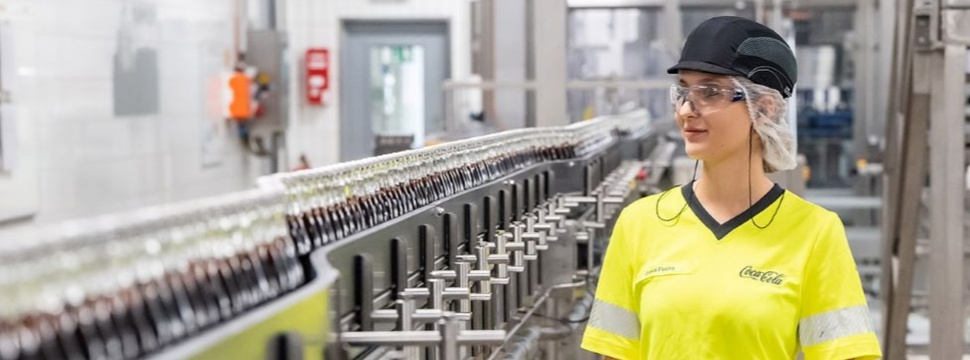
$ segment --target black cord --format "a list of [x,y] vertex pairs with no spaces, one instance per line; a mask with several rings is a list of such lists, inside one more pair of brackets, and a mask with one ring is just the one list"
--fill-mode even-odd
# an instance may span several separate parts
[[[753,123],[752,127],[749,132],[749,151],[748,172],[748,190],[749,208],[753,207],[752,192],[751,169],[753,133]],[[778,202],[779,203],[774,212],[768,224],[764,226],[760,226],[755,220],[755,215],[757,214],[751,216],[751,221],[753,225],[762,230],[766,228],[772,224],[783,202],[786,193],[783,192]]]
[[768,223],[764,226],[760,226],[755,220],[755,216],[752,216],[751,221],[756,227],[763,230],[772,224],[782,205],[785,195],[785,193],[783,193],[778,201],[779,203],[774,212],[771,218]]
[[[661,216],[659,212],[659,205],[662,200],[673,188],[665,191],[659,196],[655,205],[655,212],[658,219],[665,222],[670,222],[675,220],[679,218],[686,209],[689,204],[694,198],[694,191],[690,191],[690,198],[686,199],[684,206],[678,211],[676,215],[670,218],[666,219]],[[692,176],[691,182],[683,186],[692,186],[696,178],[696,172],[698,168],[699,160],[695,160],[695,164]]]

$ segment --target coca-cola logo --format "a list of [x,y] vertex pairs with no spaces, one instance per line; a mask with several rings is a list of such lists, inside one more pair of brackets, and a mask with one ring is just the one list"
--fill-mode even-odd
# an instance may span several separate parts
[[775,285],[780,285],[784,282],[785,274],[774,271],[763,271],[755,269],[750,265],[744,267],[739,273],[739,277],[751,279]]

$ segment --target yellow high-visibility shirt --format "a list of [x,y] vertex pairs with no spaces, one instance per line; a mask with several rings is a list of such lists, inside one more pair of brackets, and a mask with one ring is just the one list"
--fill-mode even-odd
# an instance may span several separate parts
[[723,224],[718,224],[692,194],[691,185],[639,200],[626,208],[619,217],[612,233],[600,274],[594,303],[582,343],[584,349],[618,359],[795,359],[800,349],[807,360],[875,359],[882,356],[860,280],[841,221],[837,215],[776,186],[748,210]]

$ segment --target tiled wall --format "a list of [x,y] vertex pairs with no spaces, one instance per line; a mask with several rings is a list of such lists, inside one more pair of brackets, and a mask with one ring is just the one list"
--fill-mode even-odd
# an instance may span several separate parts
[[[218,114],[219,96],[210,89],[218,85],[232,50],[231,2],[186,0],[27,0],[19,1],[0,1],[0,16],[14,25],[19,89],[13,95],[16,112],[19,166],[10,173],[0,174],[0,215],[33,212],[33,219],[19,224],[32,225],[126,210],[131,208],[251,188],[263,161],[246,155]],[[115,99],[125,99],[128,91],[156,99],[145,104],[131,100],[117,105]],[[155,75],[129,77],[129,83],[115,73],[136,67],[135,73]],[[116,53],[137,54],[141,50],[143,62],[134,55],[120,61]],[[6,225],[0,224],[0,241],[8,240],[3,231]]]

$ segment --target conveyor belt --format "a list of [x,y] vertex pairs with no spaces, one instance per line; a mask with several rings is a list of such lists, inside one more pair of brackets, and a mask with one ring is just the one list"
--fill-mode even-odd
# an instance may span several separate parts
[[[564,128],[522,129],[307,171],[262,178],[259,190],[195,202],[141,210],[57,228],[41,242],[3,253],[0,301],[11,305],[0,309],[0,358],[324,358],[452,358],[472,355],[495,358],[521,353],[521,337],[531,331],[548,331],[542,321],[582,311],[583,290],[591,290],[591,276],[614,216],[625,203],[640,196],[636,182],[652,164],[649,158],[664,140],[649,129],[644,113],[593,120]],[[44,273],[22,273],[39,261],[50,263],[66,258],[83,258],[87,253],[99,255],[79,266],[70,262]],[[108,287],[89,281],[96,275],[113,279]],[[80,290],[55,286],[87,280]],[[513,353],[505,344],[517,338]]]

